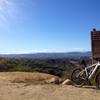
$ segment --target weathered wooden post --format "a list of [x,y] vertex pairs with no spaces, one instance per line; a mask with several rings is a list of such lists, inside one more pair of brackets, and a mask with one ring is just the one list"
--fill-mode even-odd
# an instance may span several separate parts
[[98,31],[95,29],[94,28],[92,32],[91,30],[91,45],[92,51],[91,49],[92,53],[92,63],[93,63],[97,62],[93,59],[95,58],[100,58],[100,31]]

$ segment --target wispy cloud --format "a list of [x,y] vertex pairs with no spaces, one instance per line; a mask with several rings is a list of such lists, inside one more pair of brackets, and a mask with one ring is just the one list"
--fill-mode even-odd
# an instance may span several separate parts
[[[88,51],[83,48],[73,48],[72,51],[77,51],[81,52]],[[71,51],[71,50],[70,49],[70,51]]]
[[12,0],[0,0],[0,26],[4,26],[4,23],[6,26],[9,20],[12,16],[13,3]]

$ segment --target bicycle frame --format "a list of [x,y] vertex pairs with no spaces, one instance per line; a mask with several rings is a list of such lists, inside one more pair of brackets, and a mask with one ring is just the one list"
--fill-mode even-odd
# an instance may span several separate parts
[[92,65],[91,67],[95,67],[94,68],[92,72],[89,76],[88,79],[89,77],[89,81],[95,73],[99,66],[100,66],[100,62],[96,62],[98,63]]
[[[86,76],[87,79],[90,80],[91,80],[92,76],[93,76],[100,65],[100,64],[99,60],[98,62],[92,65],[87,67],[81,71],[78,75],[84,72],[85,72]],[[94,68],[90,70],[91,72],[89,76],[88,68],[89,69],[92,68]]]

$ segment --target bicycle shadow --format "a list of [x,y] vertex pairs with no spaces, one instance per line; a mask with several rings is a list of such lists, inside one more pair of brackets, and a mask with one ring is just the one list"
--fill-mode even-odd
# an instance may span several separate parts
[[97,89],[96,86],[83,86],[82,88],[90,89],[99,90],[100,92],[100,89]]

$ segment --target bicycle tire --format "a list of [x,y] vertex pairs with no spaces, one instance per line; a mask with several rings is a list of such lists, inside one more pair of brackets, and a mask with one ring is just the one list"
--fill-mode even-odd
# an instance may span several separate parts
[[95,80],[97,89],[100,89],[100,71],[99,71],[96,76]]
[[84,79],[81,78],[85,76],[82,74],[82,75],[77,77],[77,74],[80,74],[78,73],[82,71],[82,68],[76,68],[72,71],[71,76],[71,80],[74,86],[78,87],[82,87],[85,83],[86,80]]

